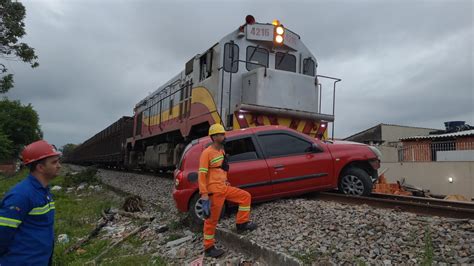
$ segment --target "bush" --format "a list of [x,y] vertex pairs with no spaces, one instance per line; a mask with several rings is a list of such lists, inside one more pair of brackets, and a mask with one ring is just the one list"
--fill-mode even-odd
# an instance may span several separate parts
[[13,142],[9,139],[7,135],[0,130],[0,163],[4,161],[12,158],[14,153],[13,150]]
[[99,183],[99,181],[96,175],[97,173],[97,169],[92,167],[89,167],[84,170],[77,173],[67,173],[64,178],[63,184],[61,185],[68,187],[81,185],[79,184],[83,183],[91,184],[95,184]]

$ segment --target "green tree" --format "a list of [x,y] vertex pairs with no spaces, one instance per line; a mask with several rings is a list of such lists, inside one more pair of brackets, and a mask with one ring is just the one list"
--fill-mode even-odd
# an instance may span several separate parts
[[0,163],[5,160],[9,159],[13,157],[13,145],[12,141],[8,138],[8,136],[1,131],[0,132]]
[[31,104],[23,105],[18,101],[11,101],[5,98],[0,101],[0,130],[8,139],[12,144],[12,155],[18,154],[23,147],[28,144],[42,138],[42,132],[39,125],[39,117],[37,113],[33,108]]
[[[32,68],[39,66],[34,49],[29,46],[25,43],[19,42],[19,39],[23,37],[26,34],[24,20],[26,13],[25,8],[22,3],[16,1],[12,2],[12,0],[0,0],[0,58],[3,60],[7,60],[22,61],[30,64]],[[7,74],[8,68],[2,63],[0,63],[0,74],[3,75],[0,79],[0,94],[8,92],[14,86],[13,74]]]
[[62,146],[61,150],[62,154],[63,157],[66,158],[70,155],[77,146],[78,145],[74,144],[68,143],[70,144],[64,144],[66,145]]

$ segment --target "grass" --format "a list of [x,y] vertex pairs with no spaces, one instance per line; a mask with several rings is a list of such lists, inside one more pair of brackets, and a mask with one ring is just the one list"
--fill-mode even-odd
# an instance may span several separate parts
[[5,176],[0,174],[0,198],[3,198],[5,194],[8,190],[19,182],[26,177],[28,173],[28,169],[23,169],[23,170],[12,176]]
[[82,183],[86,183],[89,185],[93,184],[97,184],[100,182],[99,181],[96,175],[97,173],[97,169],[92,167],[89,167],[84,170],[83,171],[72,174],[73,173],[66,173],[65,176],[59,179],[60,185],[68,187],[75,186],[77,186]]
[[165,261],[161,258],[160,257],[154,258],[153,259],[151,255],[130,255],[126,256],[123,256],[117,257],[112,261],[105,260],[100,264],[103,265],[111,265],[109,266],[116,265],[128,266],[145,265],[167,265]]
[[359,266],[364,266],[368,265],[361,259],[363,258],[355,258],[355,262],[354,263]]
[[317,262],[325,255],[318,251],[312,251],[308,253],[298,254],[294,254],[294,258],[295,257],[301,261],[304,265],[311,265],[316,262]]
[[434,251],[433,244],[432,240],[431,233],[430,229],[427,227],[425,227],[424,242],[424,247],[421,265],[432,265],[433,263]]
[[[77,185],[83,182],[90,184],[98,184],[98,180],[95,175],[96,171],[88,169],[75,175],[63,175],[59,176],[52,182],[52,186],[57,185],[62,186],[63,190],[53,192],[53,196],[56,204],[55,225],[55,234],[56,238],[60,234],[67,234],[70,240],[69,243],[63,244],[55,243],[55,247],[53,261],[53,265],[83,265],[92,260],[113,243],[109,240],[102,240],[94,238],[88,243],[80,248],[86,251],[82,253],[74,252],[64,255],[64,251],[70,246],[77,242],[79,238],[87,237],[90,232],[95,228],[97,222],[100,218],[102,210],[113,207],[117,208],[120,207],[122,199],[112,192],[105,189],[99,192],[90,193],[85,190],[80,196],[73,193],[65,193],[66,187]],[[124,250],[120,245],[110,251],[110,254],[105,255],[101,262],[104,265],[166,265],[165,261],[159,257],[153,259],[151,254],[136,255],[135,249],[140,247],[143,243],[138,237],[132,237],[122,244],[132,247],[131,250]],[[0,197],[3,198],[4,194],[13,186],[27,176],[28,170],[23,170],[15,175],[7,178],[0,175]]]
[[168,226],[170,230],[175,230],[182,229],[186,227],[183,223],[184,222],[178,221],[174,221],[170,222]]
[[132,247],[137,248],[144,244],[144,240],[143,242],[136,234],[135,236],[133,236],[128,239],[128,243],[131,244]]
[[171,233],[164,242],[166,243],[172,241],[179,239],[184,237],[185,236],[181,234]]

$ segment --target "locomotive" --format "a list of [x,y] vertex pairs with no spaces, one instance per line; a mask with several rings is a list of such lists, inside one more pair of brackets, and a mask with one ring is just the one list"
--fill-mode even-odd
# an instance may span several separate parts
[[[301,40],[300,36],[276,20],[271,23],[257,23],[253,16],[248,15],[244,24],[221,39],[204,52],[195,56],[186,62],[183,70],[148,96],[136,104],[133,110],[133,118],[124,117],[114,124],[128,124],[128,129],[120,131],[117,125],[115,130],[129,134],[108,134],[113,138],[122,138],[112,141],[107,139],[107,129],[101,132],[101,137],[95,136],[76,148],[69,161],[80,163],[100,163],[134,169],[138,168],[154,170],[174,168],[187,144],[193,140],[207,135],[210,124],[221,123],[228,130],[234,130],[265,125],[283,125],[317,138],[328,139],[327,127],[330,122],[334,125],[335,88],[340,79],[317,75],[317,60]],[[334,80],[332,114],[325,114],[321,112],[322,85],[319,81],[322,77]],[[113,159],[106,150],[93,147],[107,141],[116,145]]]

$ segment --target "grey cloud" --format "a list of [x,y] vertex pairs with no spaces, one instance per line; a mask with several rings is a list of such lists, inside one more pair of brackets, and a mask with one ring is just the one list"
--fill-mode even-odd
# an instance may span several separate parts
[[[77,143],[83,141],[123,115],[130,115],[136,103],[183,68],[186,61],[196,54],[202,52],[243,23],[245,15],[253,14],[258,21],[269,22],[275,18],[299,34],[318,59],[320,73],[341,77],[344,81],[338,85],[336,120],[336,137],[343,137],[380,122],[436,127],[441,127],[444,120],[463,119],[474,124],[472,48],[473,44],[472,1],[344,1],[266,2],[246,1],[242,2],[146,1],[27,1],[27,42],[35,47],[40,57],[40,68],[32,69],[22,64],[9,63],[16,76],[16,86],[8,96],[32,103],[39,113],[46,139],[60,145],[70,142]],[[325,101],[325,110],[332,107]]]

